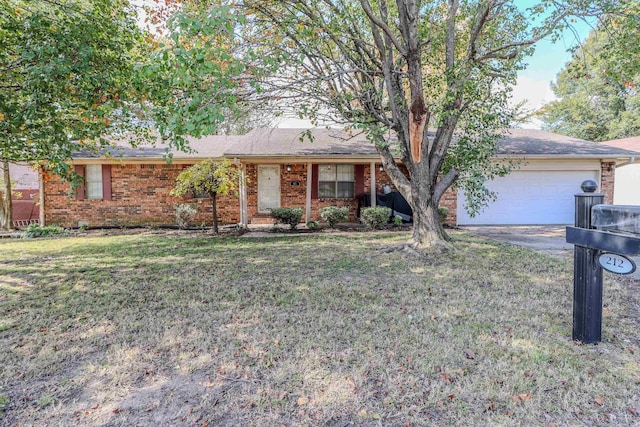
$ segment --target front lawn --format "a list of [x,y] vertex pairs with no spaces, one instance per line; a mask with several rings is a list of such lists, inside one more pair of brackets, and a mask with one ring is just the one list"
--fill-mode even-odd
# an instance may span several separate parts
[[187,426],[408,425],[639,425],[640,331],[640,286],[632,280],[606,276],[603,343],[593,347],[571,342],[572,263],[454,231],[455,251],[445,256],[422,258],[407,252],[381,253],[377,250],[401,243],[409,237],[402,233],[348,233],[262,238],[213,237],[187,233],[175,235],[136,235],[0,241],[0,425],[75,426],[183,425]]

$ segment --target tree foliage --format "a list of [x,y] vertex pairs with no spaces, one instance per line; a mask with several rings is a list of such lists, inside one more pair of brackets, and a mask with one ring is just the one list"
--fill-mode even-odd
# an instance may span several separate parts
[[[46,160],[48,168],[64,176],[69,172],[68,160],[80,144],[89,149],[108,144],[105,138],[113,130],[122,131],[132,125],[131,116],[126,113],[128,104],[133,101],[132,80],[136,48],[141,42],[141,33],[135,22],[135,14],[127,1],[115,0],[68,0],[64,2],[49,0],[7,0],[0,3],[0,161],[6,162]],[[2,222],[11,224],[10,210],[0,207],[0,211],[9,212]],[[10,188],[5,186],[5,193],[10,194]]]
[[[254,97],[269,96],[315,122],[328,122],[348,125],[354,132],[363,131],[375,145],[387,172],[414,211],[413,244],[424,247],[443,241],[445,237],[438,220],[437,205],[445,190],[455,183],[465,190],[471,206],[479,207],[488,193],[482,184],[487,178],[507,172],[507,168],[492,161],[501,129],[510,126],[514,111],[509,105],[510,88],[535,42],[566,24],[569,15],[596,12],[587,1],[541,2],[523,11],[509,1],[321,0],[314,2],[299,0],[244,0],[223,5],[219,2],[195,2],[206,16],[215,15],[218,10],[228,11],[228,28],[242,47],[233,59],[243,58],[243,73],[257,75],[248,94]],[[395,162],[400,159],[409,172],[406,177]]]
[[183,196],[187,194],[207,194],[211,198],[212,206],[212,215],[214,231],[218,233],[217,202],[217,195],[226,195],[237,190],[239,183],[241,172],[230,160],[226,159],[218,160],[208,159],[192,166],[181,172],[176,179],[177,183],[175,187],[171,190],[171,195],[178,196]]
[[545,129],[572,136],[594,141],[600,141],[640,135],[640,2],[633,1],[625,4],[621,14],[611,14],[601,21],[596,31],[592,31],[581,47],[576,50],[572,58],[558,75],[556,82],[551,86],[558,99],[544,106],[539,113],[544,123]]

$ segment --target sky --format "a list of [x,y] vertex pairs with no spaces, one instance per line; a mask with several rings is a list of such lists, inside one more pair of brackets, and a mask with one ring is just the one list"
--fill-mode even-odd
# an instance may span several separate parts
[[[567,29],[562,36],[556,43],[546,40],[539,42],[533,55],[525,60],[528,64],[527,68],[519,73],[517,83],[514,88],[513,97],[514,104],[526,100],[526,110],[536,110],[546,103],[556,100],[550,86],[551,82],[555,81],[557,75],[571,58],[571,54],[568,50],[586,38],[591,28],[590,24],[583,22],[576,22],[573,31]],[[522,125],[523,128],[539,129],[541,124],[540,120],[534,119]]]

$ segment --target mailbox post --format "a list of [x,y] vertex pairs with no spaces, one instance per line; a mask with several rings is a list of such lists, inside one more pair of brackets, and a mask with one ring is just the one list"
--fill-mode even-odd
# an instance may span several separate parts
[[[566,227],[566,241],[575,245],[574,254],[573,339],[588,344],[594,344],[601,341],[602,321],[603,267],[612,272],[620,274],[629,274],[635,271],[635,264],[624,255],[635,255],[640,253],[640,206],[603,205],[604,195],[595,193],[597,186],[594,180],[586,180],[581,186],[583,193],[575,195],[575,227]],[[605,231],[594,229],[599,228],[616,232]]]
[[[574,284],[573,307],[573,326],[572,339],[589,344],[601,341],[602,319],[602,300],[603,272],[597,260],[598,250],[582,246],[574,245]],[[591,210],[593,206],[604,203],[604,194],[595,193],[596,185],[594,181],[585,181],[581,186],[583,193],[575,195],[575,226],[584,229],[592,229],[591,216]]]

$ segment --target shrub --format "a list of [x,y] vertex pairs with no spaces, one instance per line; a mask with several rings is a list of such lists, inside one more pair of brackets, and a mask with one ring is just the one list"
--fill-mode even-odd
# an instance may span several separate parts
[[21,237],[26,238],[33,238],[50,236],[55,235],[62,235],[66,234],[63,228],[54,225],[41,227],[39,224],[30,224],[25,232],[22,233]]
[[320,225],[318,221],[313,220],[306,223],[307,227],[310,230],[315,230],[319,229],[319,225]]
[[335,228],[339,222],[344,222],[348,220],[349,212],[349,207],[344,207],[329,206],[321,209],[320,214],[321,218],[327,222],[331,228]]
[[378,207],[371,207],[363,208],[361,212],[361,219],[364,224],[369,228],[374,229],[380,229],[388,222],[391,211],[391,209],[387,207],[380,206]]
[[443,206],[439,206],[438,209],[438,216],[440,223],[440,224],[444,224],[449,213],[449,209],[448,208]]
[[179,228],[186,228],[190,226],[196,215],[198,211],[198,207],[188,204],[176,204],[174,206],[176,218],[176,223]]
[[270,216],[275,219],[277,224],[288,224],[291,230],[295,230],[297,226],[301,219],[303,212],[303,208],[274,208],[270,210]]
[[403,220],[401,216],[399,215],[395,215],[393,218],[393,224],[396,226],[400,226],[403,224]]

